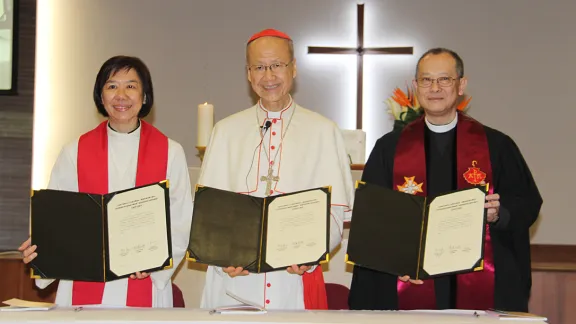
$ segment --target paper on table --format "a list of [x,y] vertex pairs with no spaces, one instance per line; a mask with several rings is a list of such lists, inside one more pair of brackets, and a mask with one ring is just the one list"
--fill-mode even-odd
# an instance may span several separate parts
[[51,303],[27,301],[15,298],[13,298],[2,302],[9,307],[0,307],[0,311],[30,311],[45,310],[49,310],[55,307],[55,304]]
[[163,264],[169,256],[166,220],[165,196],[164,189],[159,186],[149,186],[115,195],[108,204],[108,227],[110,262],[110,270],[119,276],[157,267]]
[[540,316],[534,314],[521,312],[511,312],[495,310],[488,310],[487,313],[490,316],[499,318],[499,320],[512,321],[539,321],[543,322],[548,320],[546,317]]
[[480,316],[487,315],[485,311],[474,310],[454,309],[433,310],[429,310],[424,309],[420,310],[404,310],[399,312],[421,313],[431,314],[456,315],[476,316]]
[[232,298],[240,302],[240,305],[234,305],[221,307],[211,310],[209,314],[263,314],[267,312],[264,307],[248,301],[228,291],[225,293]]

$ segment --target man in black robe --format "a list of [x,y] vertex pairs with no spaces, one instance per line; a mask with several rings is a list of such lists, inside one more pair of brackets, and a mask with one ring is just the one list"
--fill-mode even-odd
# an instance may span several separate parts
[[418,100],[426,115],[402,129],[385,135],[377,141],[363,172],[362,181],[415,194],[432,196],[469,186],[489,184],[492,191],[486,197],[487,223],[484,270],[463,275],[451,275],[424,281],[412,280],[406,276],[401,278],[355,265],[349,298],[350,309],[361,310],[432,309],[484,309],[492,308],[511,311],[527,311],[531,287],[531,272],[529,228],[537,219],[542,203],[542,199],[529,169],[518,148],[512,139],[501,132],[483,125],[457,110],[458,99],[464,92],[467,82],[463,72],[463,62],[456,52],[438,47],[425,53],[418,62],[414,84]]

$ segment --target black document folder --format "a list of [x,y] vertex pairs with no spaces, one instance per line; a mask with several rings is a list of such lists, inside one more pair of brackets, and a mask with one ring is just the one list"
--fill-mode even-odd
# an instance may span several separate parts
[[[31,278],[38,278],[105,282],[127,277],[138,271],[151,272],[173,267],[172,260],[168,180],[161,182],[102,195],[46,189],[32,191],[31,204],[31,243],[37,245],[37,256],[31,263]],[[145,237],[138,234],[145,230],[151,235]],[[144,264],[147,268],[137,268]],[[140,238],[133,241],[135,235]]]
[[237,193],[204,186],[196,186],[194,209],[187,258],[191,261],[221,267],[242,267],[250,272],[261,273],[287,268],[293,264],[304,265],[314,265],[328,261],[330,224],[330,188],[318,188],[262,198]]
[[399,276],[407,275],[414,279],[425,279],[452,274],[479,271],[483,269],[484,238],[486,227],[486,212],[484,205],[487,186],[459,190],[433,197],[426,197],[413,195],[368,183],[358,182],[357,184],[346,258],[348,263]]

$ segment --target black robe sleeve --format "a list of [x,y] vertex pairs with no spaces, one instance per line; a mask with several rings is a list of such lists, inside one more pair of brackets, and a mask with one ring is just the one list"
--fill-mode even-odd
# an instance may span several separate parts
[[499,220],[494,224],[493,228],[497,230],[514,231],[527,231],[534,223],[538,217],[543,200],[536,185],[530,170],[518,147],[512,139],[508,136],[491,129],[487,129],[487,134],[492,147],[491,151],[496,152],[496,157],[493,161],[495,181],[495,193],[500,194],[500,205]]
[[[365,268],[354,266],[348,302],[351,310],[395,310],[398,308],[397,285],[397,277],[389,274],[380,272]],[[373,149],[365,166],[362,177],[362,181],[379,185],[391,188],[392,184],[393,163],[396,144],[399,138],[399,133],[393,132],[384,136],[377,141]],[[374,247],[377,248],[379,242],[374,242]]]
[[494,263],[496,275],[495,288],[495,308],[513,311],[529,311],[528,306],[531,288],[530,228],[537,219],[543,201],[529,168],[518,147],[510,137],[496,130],[485,127],[489,145],[493,170],[494,193],[500,194],[500,203],[499,220],[489,226],[494,250]]

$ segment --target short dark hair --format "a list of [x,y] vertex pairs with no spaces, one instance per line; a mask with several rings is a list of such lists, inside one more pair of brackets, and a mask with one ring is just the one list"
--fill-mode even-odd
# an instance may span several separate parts
[[128,71],[134,69],[138,75],[142,83],[143,94],[145,101],[137,117],[141,118],[146,117],[150,112],[154,101],[153,88],[150,71],[140,58],[128,56],[115,56],[104,62],[97,75],[93,92],[93,98],[99,113],[108,118],[108,114],[105,109],[102,100],[102,92],[104,86],[111,76],[122,70]]
[[415,77],[417,78],[419,69],[419,65],[420,63],[426,56],[431,55],[448,54],[454,58],[456,63],[456,71],[459,78],[462,78],[464,75],[464,66],[463,61],[459,55],[454,51],[446,48],[442,48],[441,47],[437,48],[434,48],[427,51],[420,57],[417,64],[416,69]]

